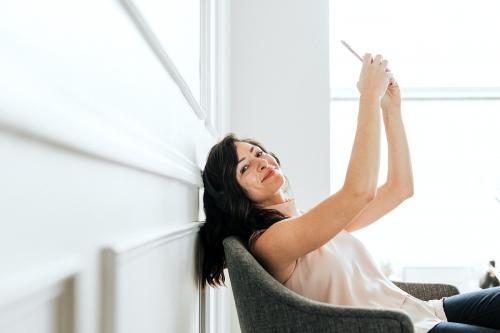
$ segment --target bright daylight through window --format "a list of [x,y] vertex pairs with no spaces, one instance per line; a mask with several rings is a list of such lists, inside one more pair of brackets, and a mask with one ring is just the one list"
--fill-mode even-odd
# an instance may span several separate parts
[[[339,42],[344,39],[358,53],[382,54],[389,62],[389,66],[401,87],[403,119],[410,149],[414,181],[414,196],[372,225],[356,233],[379,260],[390,262],[396,279],[400,265],[466,265],[480,269],[491,259],[500,260],[500,47],[496,36],[500,29],[500,2],[492,0],[447,1],[391,1],[331,0],[330,5],[330,57],[332,168],[331,192],[337,190],[343,183],[354,137],[358,107],[356,84],[362,64]],[[387,170],[387,143],[382,124],[379,186],[385,182]]]

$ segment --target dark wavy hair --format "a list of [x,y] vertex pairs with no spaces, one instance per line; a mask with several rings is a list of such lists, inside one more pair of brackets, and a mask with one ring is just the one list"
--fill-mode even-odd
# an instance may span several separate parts
[[[209,153],[205,167],[202,173],[205,190],[203,196],[203,202],[206,219],[199,231],[200,241],[201,277],[201,288],[204,289],[207,283],[213,287],[225,286],[225,277],[223,271],[226,267],[223,241],[226,237],[234,235],[240,237],[247,244],[252,233],[257,230],[265,229],[287,217],[277,210],[260,208],[248,196],[246,192],[237,182],[236,171],[238,157],[235,142],[245,142],[257,146],[265,152],[273,156],[281,167],[279,159],[272,153],[267,151],[262,144],[252,139],[238,139],[233,133],[229,133],[222,140],[212,147]],[[289,183],[285,176],[287,187]]]

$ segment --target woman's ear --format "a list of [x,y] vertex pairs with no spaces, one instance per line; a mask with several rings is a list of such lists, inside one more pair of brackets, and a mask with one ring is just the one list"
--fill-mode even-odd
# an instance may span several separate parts
[[280,161],[276,155],[274,153],[270,152],[269,153],[276,161],[281,168],[281,166]]

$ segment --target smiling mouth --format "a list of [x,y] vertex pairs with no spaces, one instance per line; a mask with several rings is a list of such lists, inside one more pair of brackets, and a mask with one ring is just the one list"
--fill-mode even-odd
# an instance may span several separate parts
[[263,182],[267,179],[271,177],[275,172],[275,171],[274,169],[270,169],[272,170],[263,178],[262,182]]

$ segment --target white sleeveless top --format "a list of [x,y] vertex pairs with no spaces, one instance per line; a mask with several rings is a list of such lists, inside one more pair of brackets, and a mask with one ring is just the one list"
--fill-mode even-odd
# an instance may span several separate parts
[[[363,244],[349,232],[343,230],[329,241],[319,248],[303,256],[298,259],[294,270],[288,280],[283,283],[286,287],[303,296],[317,301],[344,306],[356,306],[361,307],[395,309],[406,312],[410,317],[414,326],[415,333],[422,333],[427,332],[440,322],[447,320],[443,307],[442,299],[438,300],[423,301],[412,296],[398,287],[383,274]],[[284,203],[265,207],[267,209],[276,209],[288,216],[297,216],[302,214],[295,208],[295,203],[293,199]],[[265,231],[259,230],[254,233],[249,241],[249,246],[253,246],[253,241]]]

